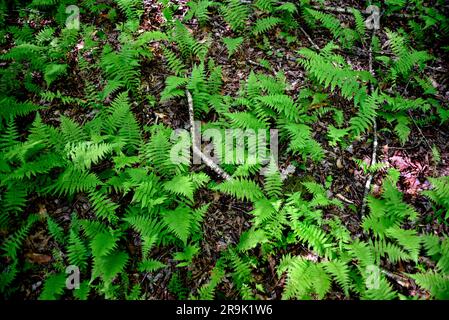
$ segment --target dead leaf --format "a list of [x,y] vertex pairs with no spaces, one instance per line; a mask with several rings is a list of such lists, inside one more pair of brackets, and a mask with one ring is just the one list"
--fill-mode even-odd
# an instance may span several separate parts
[[34,253],[26,253],[25,256],[27,260],[33,263],[41,264],[45,264],[49,263],[52,259],[52,257],[44,254]]

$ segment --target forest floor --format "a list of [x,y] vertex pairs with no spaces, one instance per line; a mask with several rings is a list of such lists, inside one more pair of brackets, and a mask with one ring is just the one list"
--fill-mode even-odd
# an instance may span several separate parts
[[[394,134],[385,130],[377,130],[378,142],[377,161],[385,164],[385,168],[376,173],[372,182],[373,194],[380,193],[382,181],[388,168],[396,168],[401,174],[399,189],[405,196],[404,200],[415,207],[424,219],[419,221],[418,231],[448,235],[449,227],[442,217],[436,216],[431,203],[419,193],[430,188],[427,177],[449,176],[449,126],[434,124],[418,125],[414,123],[408,140],[403,146]],[[236,97],[241,84],[252,71],[268,71],[258,62],[261,58],[269,62],[273,73],[283,72],[289,85],[288,93],[295,99],[305,86],[305,71],[296,61],[298,49],[314,46],[308,37],[321,49],[326,45],[331,37],[324,29],[310,30],[304,25],[304,32],[298,28],[294,35],[300,40],[292,45],[275,29],[269,32],[269,51],[256,40],[246,41],[237,53],[228,59],[225,47],[220,38],[235,36],[220,15],[213,11],[208,27],[201,27],[194,21],[186,24],[196,39],[203,39],[208,32],[213,36],[208,56],[223,68],[223,93]],[[333,208],[331,213],[339,216],[354,237],[362,236],[361,217],[357,213],[363,202],[366,175],[354,161],[354,157],[370,163],[373,145],[372,131],[343,150],[340,146],[330,146],[326,136],[327,121],[324,117],[313,125],[313,138],[321,144],[325,151],[325,159],[319,163],[308,161],[289,176],[287,183],[311,179],[325,185],[330,183],[330,194],[343,202],[344,208]],[[242,232],[250,228],[251,204],[211,191],[205,191],[200,194],[199,203],[211,204],[203,224],[204,236],[201,245],[202,251],[188,268],[181,271],[182,279],[187,279],[186,287],[195,290],[208,281],[210,272],[220,255],[228,246],[237,244]],[[173,128],[189,128],[189,115],[187,101],[182,97],[162,103],[135,103],[132,110],[142,126],[163,123]],[[169,290],[169,282],[173,274],[180,272],[172,258],[175,248],[165,247],[154,252],[154,257],[168,266],[156,273],[128,275],[143,286],[144,291],[150,293],[150,299],[177,299]],[[36,197],[29,202],[27,210],[41,212],[52,212],[68,222],[74,210],[82,217],[92,216],[90,204],[86,196],[78,195],[71,201],[58,198],[42,198]],[[141,82],[146,94],[153,95],[158,102],[166,79],[171,73],[167,68],[160,45],[153,43],[151,49],[155,58],[141,66]],[[446,43],[436,43],[428,50],[437,58],[425,70],[425,75],[431,78],[438,93],[436,97],[442,104],[449,105],[449,59],[441,48]],[[31,263],[45,265],[51,261],[53,249],[58,246],[42,230],[36,229],[27,239],[23,249],[26,257]],[[77,107],[70,108],[55,102],[41,112],[44,123],[58,124],[60,115],[65,115],[82,124],[95,117],[95,111]],[[265,270],[259,270],[255,280],[266,285],[266,293],[259,298],[266,299],[280,299],[285,278],[278,278],[274,266],[278,264],[280,256],[271,256]],[[70,69],[65,80],[58,82],[55,89],[69,96],[83,98],[83,79],[88,79],[95,83],[99,79],[93,74],[82,74],[75,68]],[[145,31],[162,30],[164,19],[158,1],[145,0],[140,30]],[[368,43],[349,54],[346,50],[339,52],[354,69],[368,70]],[[32,299],[37,297],[37,289],[42,283],[42,273],[31,273],[29,278],[21,282],[23,298]],[[407,272],[409,265],[403,262],[398,268],[388,270],[396,277],[396,286],[403,292],[412,292],[418,290],[415,284],[397,274],[402,271]],[[114,25],[100,18],[96,20],[97,30],[106,33],[108,44],[119,45]],[[225,279],[218,287],[218,297],[237,297],[234,286]],[[355,106],[335,94],[330,94],[328,103],[346,110],[352,110]],[[302,163],[301,158],[281,154],[279,161],[281,170],[292,164]],[[403,17],[389,17],[381,28],[396,28],[407,24]],[[335,7],[354,7],[363,10],[358,1],[347,0],[343,3],[328,0],[327,5]],[[186,1],[179,0],[176,17],[182,19],[187,10]],[[311,254],[306,247],[289,248],[290,253]],[[202,170],[219,180],[215,173],[204,165],[193,167],[197,171]],[[351,23],[352,16],[341,12],[337,17],[344,22]],[[437,164],[431,151],[434,145],[439,150],[441,159]],[[405,86],[402,89],[405,97],[416,98],[416,94]],[[345,299],[344,295],[338,290],[328,296],[334,299]],[[75,48],[68,59],[75,66],[78,53]],[[379,32],[381,47],[385,47],[386,39],[384,32]],[[130,252],[136,251],[138,244],[128,243]],[[39,97],[29,96],[37,104],[41,103]],[[211,114],[202,121],[213,120],[215,115]],[[377,128],[386,127],[380,120]],[[84,57],[88,62],[90,58],[87,53]],[[250,19],[257,20],[257,14]],[[2,50],[9,48],[7,43]],[[422,263],[433,264],[427,260]]]

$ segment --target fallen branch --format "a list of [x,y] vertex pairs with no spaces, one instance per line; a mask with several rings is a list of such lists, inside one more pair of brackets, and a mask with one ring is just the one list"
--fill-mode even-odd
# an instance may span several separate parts
[[191,133],[192,145],[193,153],[200,157],[203,162],[225,180],[232,180],[231,176],[222,169],[210,158],[203,153],[197,145],[196,136],[196,131],[194,117],[193,100],[190,92],[186,89],[186,94],[188,102],[189,112],[189,119],[191,127],[190,129]]
[[[374,166],[377,162],[377,150],[378,146],[377,131],[377,121],[375,117],[373,127],[373,146],[371,162],[370,166]],[[362,201],[361,216],[364,216],[366,208],[367,200],[371,185],[373,177],[373,173],[370,173],[366,181],[365,186],[364,195]],[[375,31],[373,31],[369,51],[369,71],[374,78],[375,76],[373,65],[372,42],[375,34]],[[372,94],[374,91],[374,87],[372,83],[370,83],[370,93]]]

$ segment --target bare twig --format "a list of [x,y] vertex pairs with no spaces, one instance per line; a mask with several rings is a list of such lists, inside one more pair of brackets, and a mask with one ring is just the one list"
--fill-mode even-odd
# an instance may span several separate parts
[[191,94],[187,89],[186,94],[188,102],[189,110],[189,118],[191,127],[190,129],[191,133],[192,145],[193,153],[200,157],[203,162],[225,180],[232,180],[231,176],[222,169],[210,158],[203,153],[197,145],[196,134],[194,117],[193,100]]
[[348,199],[342,195],[338,193],[338,194],[335,195],[336,197],[346,203],[350,204],[354,204],[354,202],[353,201]]
[[[266,70],[265,66],[262,65],[262,64],[252,60],[248,59],[249,60],[246,60],[249,64],[260,67],[261,68]],[[273,67],[272,70],[271,70],[274,75],[276,75],[276,72]]]
[[[378,145],[377,130],[377,121],[375,117],[373,125],[373,146],[371,162],[370,166],[374,166],[377,162],[377,149]],[[371,185],[373,177],[373,173],[370,173],[367,179],[365,184],[364,195],[362,201],[361,216],[364,216],[366,208],[367,200]],[[375,31],[373,31],[370,45],[369,50],[369,71],[373,77],[375,76],[373,64],[372,41],[375,35]],[[370,93],[372,94],[374,91],[374,87],[371,81],[370,86]]]
[[320,50],[319,46],[317,45],[316,44],[311,38],[305,30],[300,26],[299,25],[300,30],[301,30],[308,40],[316,50]]
[[423,133],[421,129],[416,122],[411,112],[411,110],[408,110],[408,113],[413,122],[415,126],[418,130],[420,134],[430,149],[432,149],[432,147]]

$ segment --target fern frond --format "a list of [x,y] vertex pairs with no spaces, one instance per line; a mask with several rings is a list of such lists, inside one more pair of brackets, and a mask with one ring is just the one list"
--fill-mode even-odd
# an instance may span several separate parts
[[67,255],[69,263],[76,266],[82,270],[86,270],[87,266],[87,262],[88,254],[87,249],[85,245],[78,235],[71,229],[67,249]]
[[66,275],[63,273],[58,273],[60,274],[55,274],[49,275],[46,279],[44,283],[43,289],[39,297],[39,300],[56,300],[63,294],[64,290],[66,287]]
[[167,226],[173,233],[175,235],[186,245],[188,238],[191,233],[191,228],[192,216],[189,209],[185,207],[179,207],[176,209],[171,211],[167,211],[163,213],[163,219]]
[[256,201],[258,199],[262,198],[263,194],[260,188],[254,181],[241,178],[236,178],[231,180],[223,182],[215,187],[213,189],[230,195],[242,200]]
[[226,0],[226,3],[221,5],[221,11],[223,16],[225,20],[230,26],[233,31],[241,31],[245,26],[249,13],[249,9],[247,5],[242,3],[238,0]]
[[274,28],[283,21],[279,18],[275,17],[270,17],[263,18],[257,20],[255,25],[254,26],[252,31],[254,35],[258,36],[259,35],[265,33],[270,30]]
[[335,261],[329,261],[324,263],[323,265],[326,271],[331,274],[336,282],[342,287],[344,291],[346,296],[349,296],[350,284],[349,269],[346,263],[342,261],[338,260],[333,260]]
[[232,38],[228,37],[224,37],[223,40],[223,42],[226,46],[228,53],[228,57],[230,57],[236,52],[243,42],[243,37]]
[[110,221],[108,222],[113,222],[117,221],[116,211],[119,206],[110,200],[108,198],[105,194],[99,191],[91,191],[89,194],[89,200],[91,201],[92,207],[95,213],[100,219],[104,219]]

